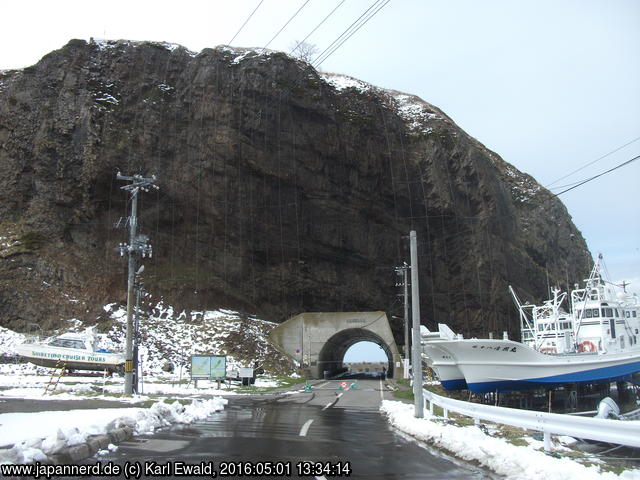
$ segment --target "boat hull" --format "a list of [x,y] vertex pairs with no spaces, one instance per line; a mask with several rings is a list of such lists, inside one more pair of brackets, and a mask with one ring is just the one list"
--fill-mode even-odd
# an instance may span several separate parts
[[114,372],[118,370],[124,362],[124,358],[121,354],[112,353],[90,352],[81,350],[59,347],[51,347],[34,344],[24,344],[16,347],[16,353],[29,362],[40,366],[49,367],[59,367],[63,365],[69,370],[76,370],[107,371]]
[[467,383],[468,388],[475,393],[500,392],[531,389],[549,388],[572,383],[600,383],[630,379],[633,373],[640,371],[640,349],[622,353],[602,354],[548,355],[542,354],[523,344],[508,340],[471,339],[439,342],[439,348],[445,351],[454,358]]
[[448,391],[467,389],[467,384],[464,375],[457,365],[455,359],[453,359],[449,352],[438,347],[439,341],[429,341],[423,347],[424,351],[428,358],[428,364],[435,372],[440,380],[442,386]]

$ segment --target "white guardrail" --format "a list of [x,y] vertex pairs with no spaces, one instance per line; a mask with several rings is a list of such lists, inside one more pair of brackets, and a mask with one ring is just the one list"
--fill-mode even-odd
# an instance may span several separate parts
[[423,389],[425,406],[433,414],[433,406],[437,405],[443,409],[445,418],[448,418],[448,412],[452,411],[473,418],[477,423],[481,420],[510,425],[532,430],[543,432],[545,450],[551,450],[551,435],[565,435],[582,439],[586,439],[634,447],[640,447],[640,421],[625,421],[540,412],[472,403],[440,396]]

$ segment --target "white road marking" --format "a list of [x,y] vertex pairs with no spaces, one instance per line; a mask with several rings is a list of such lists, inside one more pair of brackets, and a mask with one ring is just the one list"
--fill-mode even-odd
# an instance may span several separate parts
[[331,382],[326,382],[324,383],[323,383],[319,385],[316,386],[316,388],[320,388],[324,386],[329,384]]
[[333,401],[326,405],[322,410],[325,410],[330,407],[337,402],[339,398],[344,394],[342,393],[341,393],[337,395],[336,400]]
[[314,420],[313,419],[309,419],[302,427],[300,431],[299,436],[306,436],[309,429]]
[[327,480],[326,477],[322,476],[318,477],[319,476],[314,477],[318,480]]
[[382,378],[380,378],[380,397],[382,402],[384,400],[383,395],[383,391]]

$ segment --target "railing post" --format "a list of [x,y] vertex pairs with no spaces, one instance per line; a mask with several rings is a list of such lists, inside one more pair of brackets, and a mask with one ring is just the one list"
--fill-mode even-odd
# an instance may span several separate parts
[[443,409],[443,417],[446,419],[448,419],[448,409],[444,408]]
[[548,432],[544,432],[544,438],[543,436],[544,442],[544,449],[546,452],[550,452],[552,449],[551,438],[551,434]]

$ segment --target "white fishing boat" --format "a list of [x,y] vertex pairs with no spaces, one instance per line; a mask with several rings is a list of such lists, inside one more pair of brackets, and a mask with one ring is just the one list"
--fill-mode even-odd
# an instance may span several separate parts
[[69,370],[82,370],[107,371],[114,372],[120,370],[125,360],[123,354],[109,351],[99,348],[100,337],[91,328],[82,333],[66,333],[54,338],[47,343],[29,342],[16,346],[16,353],[31,363],[46,367],[57,367]]
[[438,350],[444,367],[455,366],[463,375],[468,388],[476,393],[499,392],[526,389],[549,388],[575,383],[599,383],[631,380],[633,374],[640,371],[640,303],[637,296],[615,290],[616,286],[604,280],[600,272],[600,256],[585,284],[584,288],[571,291],[571,312],[564,311],[561,306],[566,296],[555,289],[553,298],[540,306],[522,305],[514,294],[520,313],[522,342],[511,341],[504,335],[504,339],[453,339],[428,342],[425,348],[434,355],[433,368],[439,367]]
[[446,324],[438,324],[438,332],[428,332],[428,335],[422,335],[422,343],[423,357],[427,364],[436,374],[442,386],[448,390],[460,390],[468,388],[463,373],[458,367],[456,361],[448,351],[439,348],[439,342],[449,340],[455,340],[463,337],[455,334]]

